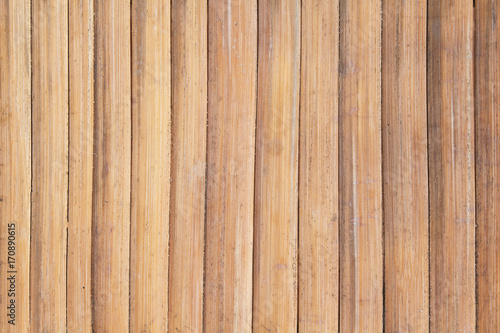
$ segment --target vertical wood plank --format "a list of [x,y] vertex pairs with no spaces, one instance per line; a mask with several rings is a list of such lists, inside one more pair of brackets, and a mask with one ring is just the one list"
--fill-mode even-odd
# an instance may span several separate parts
[[31,330],[61,332],[66,330],[66,274],[68,166],[68,1],[32,1],[32,80],[33,93],[32,102],[32,195],[31,230],[30,299],[30,322]]
[[339,27],[339,1],[314,1],[302,1],[302,28],[300,130],[299,209],[299,294],[298,327],[300,332],[338,332],[339,249],[338,218],[338,95]]
[[[29,284],[30,236],[31,150],[31,63],[30,0],[12,2],[0,1],[0,62],[0,259],[1,265],[0,278],[0,307],[2,311],[0,318],[0,332],[29,332]],[[11,294],[11,282],[7,279],[11,270],[16,271],[15,288],[15,295]],[[15,300],[15,319],[9,316],[11,300]]]
[[130,193],[131,171],[131,91],[130,2],[125,0],[97,0],[95,11],[95,101],[94,152],[92,246],[92,272],[93,330],[101,332],[129,332],[129,258],[130,236]]
[[93,50],[94,42],[94,15],[93,0],[69,1],[69,152],[68,230],[67,305],[67,327],[69,332],[90,332],[92,328],[91,303],[91,245],[92,211],[93,147],[94,103],[94,54]]
[[132,5],[132,137],[131,261],[131,281],[130,328],[132,332],[166,332],[168,315],[168,250],[170,171],[170,108],[171,104],[170,73],[170,1],[165,0],[134,1]]
[[187,0],[173,0],[172,5],[172,153],[171,173],[172,177],[170,199],[170,249],[169,272],[169,332],[202,331],[204,248],[204,227],[205,197],[207,106],[207,1]]
[[298,148],[300,65],[300,1],[296,0],[259,1],[258,88],[256,144],[254,246],[254,290],[253,331],[258,332],[277,331],[288,332],[295,331],[297,326],[297,239],[298,217]]
[[385,288],[385,328],[390,332],[426,332],[429,328],[429,299],[428,272],[429,268],[428,215],[428,186],[426,80],[426,56],[427,0],[412,0],[404,2],[393,0],[384,0],[383,5],[382,71],[383,95],[382,103],[383,149],[384,234]]
[[499,89],[500,77],[500,50],[498,44],[500,40],[500,30],[497,24],[497,19],[500,15],[500,4],[493,0],[476,0],[475,7],[475,107],[475,130],[476,202],[477,233],[476,237],[477,251],[477,328],[478,332],[500,332],[500,319],[499,315],[500,303],[500,248],[499,208],[500,196],[500,143],[500,118],[499,114],[500,93]]
[[207,196],[204,323],[204,332],[250,332],[252,325],[252,280],[254,177],[256,93],[257,45],[257,1],[224,0],[222,1],[209,1],[209,82],[208,91]]
[[428,105],[429,167],[430,239],[431,262],[430,267],[430,283],[431,293],[430,308],[431,332],[475,332],[475,239],[474,160],[473,76],[472,44],[473,40],[473,2],[468,0],[454,1],[441,1],[435,0],[428,3]]
[[373,0],[358,2],[344,0],[340,1],[340,64],[339,123],[340,133],[339,137],[340,239],[341,282],[340,289],[340,332],[381,332],[383,324],[383,271],[382,238],[381,113],[381,0]]

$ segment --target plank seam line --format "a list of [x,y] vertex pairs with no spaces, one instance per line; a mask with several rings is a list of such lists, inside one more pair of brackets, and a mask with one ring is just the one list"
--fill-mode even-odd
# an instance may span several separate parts
[[169,8],[170,15],[169,19],[170,23],[169,29],[170,29],[169,33],[170,35],[169,39],[170,57],[169,56],[170,64],[170,120],[169,124],[170,128],[170,147],[169,174],[169,190],[168,197],[169,207],[168,214],[169,226],[168,230],[167,253],[167,314],[166,318],[167,326],[167,332],[168,332],[170,325],[169,321],[170,317],[170,278],[172,270],[171,268],[170,257],[171,233],[174,225],[172,216],[173,216],[171,208],[172,190],[172,181],[173,141],[174,143],[173,136],[173,97],[173,46],[173,28],[172,30],[173,22],[173,17],[172,13],[173,9],[173,4],[172,4],[174,0],[170,0],[170,10]]
[[381,176],[380,174],[382,194],[381,195],[381,221],[382,223],[381,228],[382,256],[382,322],[383,332],[386,332],[386,275],[385,252],[385,244],[386,246],[385,237],[385,222],[384,189],[385,185],[384,176],[384,136],[383,132],[384,124],[384,84],[384,65],[384,31],[383,26],[385,1],[381,1],[380,24],[380,66],[380,116],[381,124],[380,129],[381,143],[380,147],[381,159]]
[[430,156],[429,149],[431,144],[429,138],[429,95],[428,90],[429,82],[429,0],[426,0],[426,48],[425,52],[426,60],[426,80],[425,78],[426,86],[425,92],[426,106],[426,123],[427,149],[427,193],[427,210],[428,224],[427,229],[428,234],[427,236],[428,274],[427,281],[428,303],[428,326],[427,331],[430,332],[432,320],[431,322],[431,314],[432,310],[431,301],[431,263],[431,233],[430,198],[431,193],[430,186]]
[[337,59],[337,208],[337,237],[338,241],[337,254],[337,263],[338,261],[337,273],[337,332],[341,332],[341,276],[342,272],[341,267],[342,263],[341,259],[341,250],[342,246],[341,239],[341,235],[342,221],[340,217],[341,211],[341,195],[340,191],[341,169],[341,155],[340,157],[341,149],[341,114],[340,103],[341,105],[340,96],[341,54],[341,2],[342,0],[337,1],[338,22],[337,31],[338,35],[337,50],[338,54]]
[[70,120],[71,115],[70,98],[71,91],[70,84],[70,43],[69,39],[70,31],[70,21],[69,17],[70,13],[69,6],[70,8],[70,0],[67,3],[67,69],[67,166],[67,188],[66,217],[66,265],[65,269],[66,273],[65,277],[66,277],[65,285],[66,285],[65,299],[66,321],[66,332],[68,332],[68,269],[69,257],[68,253],[69,245],[69,230],[68,232],[69,219],[70,179],[70,165],[71,161],[70,136]]
[[341,211],[341,195],[340,191],[341,169],[340,170],[341,162],[341,155],[340,157],[341,149],[341,122],[340,99],[340,85],[341,61],[340,52],[342,49],[340,46],[340,40],[341,36],[340,32],[342,21],[340,20],[342,0],[337,1],[338,22],[337,31],[338,35],[337,50],[338,53],[337,58],[337,241],[338,246],[337,249],[337,323],[337,332],[340,332],[341,327],[340,323],[341,319],[340,315],[341,297],[340,292],[341,294],[342,269],[341,252],[342,246],[341,235],[342,221],[340,217]]
[[[477,97],[476,82],[477,78],[476,63],[477,59],[476,54],[476,11],[480,10],[475,8],[475,0],[472,0],[472,31],[473,33],[472,37],[473,41],[472,44],[472,60],[473,58],[472,69],[473,73],[472,78],[472,95],[473,101],[472,105],[473,109],[472,113],[473,117],[473,124],[474,134],[473,138],[474,150],[474,160],[473,164],[474,172],[474,243],[474,250],[475,254],[474,257],[475,261],[474,266],[474,280],[475,284],[474,288],[475,314],[475,326],[476,332],[480,332],[479,327],[479,293],[479,288],[478,284],[479,280],[478,275],[478,260],[479,256],[478,245],[478,218],[477,181],[477,160],[476,156],[478,144],[477,146],[478,137],[477,134],[476,112],[478,108],[477,102],[478,98]],[[497,9],[493,8],[494,12]]]
[[300,30],[299,41],[299,51],[298,90],[298,104],[297,131],[298,135],[297,142],[297,181],[297,225],[296,248],[297,265],[296,266],[296,287],[297,285],[296,294],[297,299],[296,310],[296,332],[299,332],[300,314],[300,150],[300,133],[301,125],[300,127],[302,101],[301,97],[302,81],[302,45],[303,29],[302,0],[300,0],[299,16],[300,15],[299,21],[300,25],[299,30]]
[[173,51],[173,39],[172,28],[173,24],[172,13],[173,7],[172,2],[175,0],[170,0],[169,17],[170,26],[169,27],[169,44],[170,75],[170,112],[169,116],[170,120],[169,122],[170,132],[170,157],[168,162],[169,166],[169,177],[168,208],[168,229],[167,252],[167,294],[166,327],[168,332],[170,325],[169,321],[170,315],[170,277],[171,273],[170,250],[171,235],[174,223],[172,223],[171,203],[172,193],[172,164],[173,158],[172,154],[173,150],[173,129],[172,125],[173,121]]
[[256,253],[255,255],[256,234],[255,230],[256,230],[255,220],[256,212],[255,205],[256,207],[256,178],[257,170],[256,172],[257,164],[257,136],[258,114],[258,98],[259,96],[258,91],[259,81],[258,77],[259,67],[259,35],[260,31],[259,24],[259,11],[260,7],[259,5],[260,1],[256,0],[256,32],[255,36],[256,40],[255,78],[255,108],[254,131],[254,157],[253,180],[253,202],[252,225],[252,261],[252,276],[251,280],[252,292],[251,305],[250,328],[253,333],[253,318],[255,293],[254,289],[255,281],[254,279],[255,275],[255,261]]
[[96,224],[94,211],[95,207],[95,189],[94,184],[97,178],[95,170],[97,169],[97,163],[96,146],[98,131],[96,131],[96,125],[99,120],[95,108],[96,100],[95,95],[97,90],[96,88],[97,80],[96,76],[98,72],[97,70],[98,63],[96,54],[98,38],[96,38],[96,28],[98,16],[97,17],[98,0],[93,0],[93,10],[92,14],[93,18],[92,22],[93,28],[92,32],[93,36],[93,47],[92,51],[93,55],[93,83],[92,81],[93,89],[93,94],[92,98],[93,102],[93,113],[94,115],[92,124],[93,128],[93,134],[92,153],[93,151],[92,162],[93,171],[92,174],[92,186],[91,193],[92,191],[91,206],[91,233],[90,237],[91,241],[90,248],[91,255],[90,268],[90,275],[89,279],[91,292],[90,293],[90,301],[91,309],[90,313],[91,327],[91,331],[94,332],[94,303],[95,299],[94,278],[95,269],[94,265],[95,257],[94,245],[95,235],[95,224]]
[[129,176],[130,183],[130,187],[129,222],[129,259],[128,257],[129,265],[128,298],[129,302],[128,311],[128,332],[131,332],[131,314],[132,310],[131,293],[131,282],[132,272],[131,268],[132,264],[132,259],[131,255],[132,249],[132,225],[133,185],[133,129],[133,93],[134,89],[133,84],[134,84],[133,75],[133,42],[132,33],[133,19],[132,15],[133,9],[133,0],[130,0],[129,7],[129,43],[130,61],[129,65],[130,75],[130,178]]
[[206,65],[206,107],[205,138],[205,160],[204,195],[204,214],[203,247],[202,270],[203,276],[201,306],[202,310],[201,313],[202,317],[201,324],[201,329],[202,333],[205,333],[205,311],[206,295],[205,291],[206,285],[206,267],[205,262],[206,258],[207,234],[207,198],[208,176],[208,143],[209,135],[208,120],[209,102],[208,104],[210,82],[209,63],[209,49],[210,45],[209,34],[209,24],[210,14],[209,12],[210,0],[206,0],[206,51],[205,55]]
[[29,231],[29,250],[28,289],[28,297],[29,301],[28,312],[28,330],[30,329],[31,319],[31,259],[32,231],[31,233],[32,225],[31,221],[33,217],[32,215],[33,189],[33,97],[34,99],[33,92],[33,5],[30,0],[30,100],[31,104],[30,127],[31,134],[30,141],[30,158],[31,165],[30,176],[30,201],[29,205],[30,209],[29,216]]

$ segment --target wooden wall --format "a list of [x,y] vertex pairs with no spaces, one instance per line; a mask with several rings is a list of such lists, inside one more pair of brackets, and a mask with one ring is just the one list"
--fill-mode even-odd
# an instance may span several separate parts
[[500,332],[500,100],[499,5],[496,0],[301,0],[0,0],[0,309],[0,332],[487,332]]

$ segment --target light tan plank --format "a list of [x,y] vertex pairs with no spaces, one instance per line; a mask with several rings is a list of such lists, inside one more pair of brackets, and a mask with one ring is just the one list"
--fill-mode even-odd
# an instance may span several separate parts
[[209,82],[208,91],[207,194],[205,280],[204,325],[204,332],[251,332],[252,322],[252,273],[255,136],[257,44],[257,0],[242,1],[236,0],[210,1],[209,5]]
[[382,68],[383,96],[382,109],[384,221],[385,301],[385,329],[389,332],[429,332],[429,279],[428,202],[427,119],[426,78],[426,56],[427,0],[411,0],[404,2],[396,0],[384,0],[383,23]]
[[205,207],[206,140],[207,112],[207,1],[187,0],[173,0],[172,5],[172,123],[172,147],[170,213],[169,296],[169,332],[201,332],[203,316],[204,219]]
[[453,1],[443,1],[433,0],[428,3],[428,120],[429,153],[430,259],[430,328],[432,332],[475,332],[475,243],[474,156],[473,79],[473,12],[472,1],[467,0]]
[[[0,332],[27,332],[29,328],[29,292],[30,234],[31,152],[31,62],[30,1],[0,1],[0,168],[0,259],[1,265],[0,278],[0,307],[2,311],[0,318]],[[15,270],[15,288],[12,288],[9,278]],[[16,304],[11,305],[12,299]]]
[[93,47],[94,43],[93,18],[94,13],[93,0],[69,1],[69,106],[70,110],[69,123],[69,171],[68,226],[67,309],[67,327],[69,332],[91,332],[92,327],[91,304],[91,243],[92,209],[93,145],[94,103],[94,56]]
[[340,238],[341,283],[340,288],[340,332],[381,332],[383,324],[383,294],[382,218],[381,133],[381,0],[371,0],[360,2],[341,0],[340,5],[340,90],[339,98],[340,130],[339,138]]
[[32,1],[32,85],[33,89],[32,106],[32,189],[30,287],[30,319],[31,331],[50,332],[62,332],[66,330],[66,276],[67,222],[68,166],[68,9],[68,1]]
[[277,331],[282,332],[295,331],[297,326],[297,238],[298,216],[298,153],[300,50],[300,1],[296,0],[259,1],[258,90],[256,147],[255,192],[254,281],[253,332]]
[[132,125],[133,132],[132,143],[131,256],[131,278],[130,331],[135,332],[166,332],[168,315],[168,251],[170,172],[170,108],[171,104],[170,93],[170,1],[166,0],[158,1],[154,0],[142,1],[133,0],[132,5]]
[[97,0],[95,4],[95,105],[93,199],[92,254],[92,302],[93,330],[99,332],[129,332],[129,256],[130,234],[130,193],[131,171],[131,69],[130,28],[130,2],[125,0]]
[[477,267],[477,332],[500,332],[500,255],[500,230],[499,226],[500,178],[500,120],[499,114],[500,92],[498,88],[500,81],[500,49],[498,45],[500,41],[500,31],[497,20],[500,15],[500,4],[494,0],[476,0],[475,5],[475,112],[475,148],[476,185],[477,231],[476,239]]
[[338,332],[339,250],[338,216],[338,102],[339,20],[339,1],[314,1],[302,1],[301,103],[300,118],[299,221],[299,303],[298,316],[300,332]]

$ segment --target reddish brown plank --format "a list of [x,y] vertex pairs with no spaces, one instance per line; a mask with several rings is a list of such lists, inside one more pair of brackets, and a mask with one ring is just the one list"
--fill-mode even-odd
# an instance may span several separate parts
[[130,331],[135,332],[166,332],[168,316],[168,251],[170,172],[170,151],[171,147],[170,130],[171,83],[170,68],[170,0],[159,0],[137,1],[133,0],[132,5],[132,150],[131,235],[130,314]]
[[427,81],[428,103],[428,121],[430,236],[430,329],[434,332],[475,332],[475,240],[474,163],[473,59],[473,2],[468,0],[452,1],[448,0],[444,1],[433,0],[428,2],[428,74]]
[[280,331],[287,332],[297,329],[297,288],[298,176],[298,144],[300,65],[300,1],[296,0],[259,1],[258,82],[255,186],[254,254],[253,327],[254,332]]
[[427,122],[426,63],[427,0],[411,0],[403,2],[395,0],[383,0],[382,74],[383,90],[382,108],[384,223],[384,233],[385,329],[390,332],[426,332],[429,328],[429,288],[428,196]]
[[300,119],[299,184],[299,280],[298,328],[300,332],[338,332],[339,249],[338,226],[338,99],[339,23],[339,1],[302,1],[302,30]]
[[340,47],[339,140],[340,264],[340,332],[381,332],[383,327],[383,294],[382,217],[381,95],[381,0],[372,0],[357,2],[342,0],[340,4]]
[[92,245],[92,307],[93,330],[100,332],[129,332],[129,294],[130,204],[131,158],[131,91],[130,2],[125,0],[96,0],[95,5],[95,102],[93,198]]
[[32,331],[61,332],[66,329],[66,283],[67,237],[68,149],[68,1],[32,1],[32,8],[32,169],[31,251],[30,276],[30,325]]
[[475,131],[476,203],[477,232],[476,236],[477,271],[477,332],[500,332],[500,255],[500,230],[499,225],[500,179],[500,120],[499,112],[500,92],[498,88],[500,81],[500,50],[498,44],[500,40],[500,31],[496,22],[500,14],[500,4],[494,0],[475,0]]
[[206,154],[207,94],[207,1],[186,0],[172,2],[172,131],[172,145],[170,213],[169,302],[169,332],[202,332],[203,308],[205,196]]
[[251,332],[252,324],[252,276],[253,220],[255,135],[256,99],[257,35],[257,1],[222,0],[224,1],[209,1],[209,74],[208,97],[207,188],[205,279],[204,332]]
[[94,52],[93,48],[94,40],[94,13],[93,0],[69,1],[69,106],[70,110],[69,123],[69,175],[68,208],[68,244],[67,291],[67,329],[71,332],[91,332],[92,328],[91,299],[91,244],[92,210],[93,151],[94,101]]

